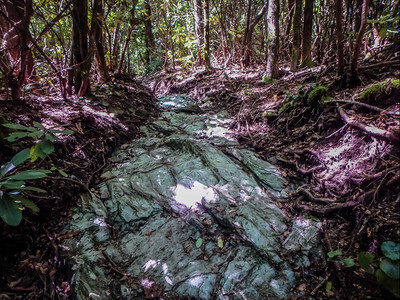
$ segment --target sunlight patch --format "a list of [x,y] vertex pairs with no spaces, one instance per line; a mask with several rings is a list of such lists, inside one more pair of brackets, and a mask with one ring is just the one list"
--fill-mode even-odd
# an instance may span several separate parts
[[214,190],[210,187],[207,187],[199,182],[195,181],[188,187],[181,184],[178,184],[175,189],[175,200],[180,203],[190,208],[192,208],[197,203],[201,203],[203,198],[206,202],[215,202],[217,196]]

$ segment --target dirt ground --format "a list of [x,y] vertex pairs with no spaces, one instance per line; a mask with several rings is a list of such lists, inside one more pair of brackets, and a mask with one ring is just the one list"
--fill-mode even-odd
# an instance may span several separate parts
[[[375,276],[364,271],[357,263],[357,255],[362,251],[373,252],[378,262],[383,256],[379,246],[385,241],[400,242],[399,151],[399,91],[394,89],[377,97],[369,106],[339,101],[357,101],[360,92],[375,82],[399,78],[400,70],[382,69],[362,74],[363,86],[356,88],[339,88],[336,77],[318,68],[292,74],[287,74],[277,81],[266,83],[262,80],[263,68],[241,69],[215,70],[209,74],[203,72],[187,73],[182,70],[154,75],[136,80],[126,76],[115,80],[111,83],[94,88],[92,97],[63,100],[55,93],[45,92],[43,96],[28,95],[21,101],[8,101],[4,89],[0,97],[0,115],[8,121],[28,126],[35,120],[49,126],[68,124],[74,135],[63,137],[56,142],[55,152],[45,159],[36,161],[26,168],[49,169],[53,166],[66,173],[68,178],[55,173],[33,184],[48,191],[45,195],[27,194],[39,207],[41,212],[35,214],[27,210],[23,212],[25,218],[19,227],[12,227],[0,222],[0,299],[68,299],[70,295],[70,277],[59,254],[59,248],[65,236],[59,234],[71,215],[71,210],[81,194],[101,181],[100,175],[113,151],[122,144],[140,135],[139,126],[157,116],[156,96],[168,94],[188,94],[212,110],[226,109],[234,118],[231,127],[240,142],[255,150],[260,157],[281,166],[289,179],[300,179],[306,183],[294,193],[289,201],[280,201],[279,206],[291,217],[310,213],[323,221],[323,243],[327,252],[340,249],[344,258],[353,258],[356,262],[355,266],[347,268],[338,262],[329,262],[324,266],[316,266],[312,275],[301,270],[297,270],[301,279],[293,293],[306,290],[307,299],[393,299],[393,295],[378,285]],[[6,162],[20,149],[27,146],[28,141],[12,144],[0,139],[0,163]],[[327,88],[319,94],[309,96],[320,85]],[[369,125],[367,132],[359,124]]]

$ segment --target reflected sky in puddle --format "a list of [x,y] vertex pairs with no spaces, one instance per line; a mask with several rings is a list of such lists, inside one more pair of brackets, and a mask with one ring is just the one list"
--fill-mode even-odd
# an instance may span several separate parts
[[195,181],[189,186],[178,184],[175,188],[175,195],[174,199],[178,202],[190,208],[194,207],[197,203],[201,203],[203,198],[206,202],[215,202],[217,197],[216,192],[210,187],[208,187],[199,182]]

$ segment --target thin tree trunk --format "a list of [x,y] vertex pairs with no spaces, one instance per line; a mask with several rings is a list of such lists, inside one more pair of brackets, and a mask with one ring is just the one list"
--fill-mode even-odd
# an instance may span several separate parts
[[297,68],[298,62],[300,55],[300,50],[301,38],[300,31],[301,27],[302,7],[302,0],[295,0],[295,10],[293,20],[293,40],[292,57],[291,62],[290,71],[294,72]]
[[303,31],[302,39],[301,60],[300,67],[312,67],[315,65],[312,59],[311,53],[312,43],[313,16],[313,8],[314,0],[305,0],[304,14]]
[[335,0],[335,12],[336,26],[337,48],[337,52],[338,72],[338,76],[342,76],[344,73],[344,55],[343,34],[343,13],[342,0]]
[[147,67],[153,60],[153,59],[155,52],[155,41],[152,27],[152,17],[150,0],[145,0],[144,5],[145,3],[145,10],[146,10],[144,19],[145,31],[146,54],[146,59]]
[[267,77],[275,79],[279,77],[279,64],[278,66],[279,60],[279,0],[269,0],[267,19],[268,31],[268,51],[266,71],[266,75]]
[[249,25],[247,30],[247,34],[245,34],[245,39],[242,46],[244,53],[242,53],[242,63],[244,67],[250,66],[251,62],[251,58],[250,60],[252,49],[252,43],[254,30],[256,26],[264,16],[267,11],[268,7],[268,0],[263,7],[261,9],[254,19]]
[[132,8],[130,12],[131,16],[131,24],[128,30],[127,36],[124,44],[120,59],[118,69],[117,74],[121,74],[125,56],[126,51],[131,38],[131,35],[135,25],[135,11],[138,0],[134,0],[132,4]]
[[72,13],[73,23],[72,36],[73,34],[72,42],[74,77],[74,82],[75,92],[79,96],[83,96],[90,93],[90,79],[89,75],[91,64],[91,55],[89,50],[88,37],[88,2],[80,0],[73,0],[73,8]]
[[198,54],[197,55],[197,63],[195,64],[200,65],[200,66],[204,64],[204,24],[203,5],[202,0],[193,0],[194,9],[195,29],[195,33],[196,37]]
[[209,23],[210,19],[209,10],[210,10],[209,5],[209,0],[205,0],[205,5],[204,9],[205,15],[205,52],[204,50],[205,58],[205,67],[206,71],[211,71],[212,69],[210,54],[210,28]]
[[91,31],[92,41],[94,41],[95,54],[95,58],[97,62],[99,68],[101,81],[104,82],[109,81],[110,77],[108,73],[108,68],[105,61],[104,40],[103,31],[104,15],[103,0],[92,0],[92,14]]
[[361,82],[358,75],[358,59],[360,55],[361,51],[361,46],[363,37],[367,24],[367,20],[370,0],[364,0],[363,3],[362,10],[361,23],[360,27],[354,47],[354,51],[352,59],[351,65],[350,84],[354,86],[359,86]]
[[289,37],[292,25],[292,21],[294,12],[294,8],[295,0],[289,0],[288,3],[288,9],[287,20],[286,24],[285,37]]

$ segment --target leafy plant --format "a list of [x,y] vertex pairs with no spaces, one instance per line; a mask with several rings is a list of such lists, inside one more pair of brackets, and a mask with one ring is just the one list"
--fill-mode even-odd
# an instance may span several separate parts
[[55,128],[66,126],[60,125],[47,129],[41,124],[37,122],[33,122],[33,126],[28,127],[18,124],[7,123],[2,125],[14,131],[5,139],[12,142],[28,137],[35,141],[35,145],[30,148],[25,149],[17,153],[11,160],[0,167],[0,216],[4,222],[10,225],[15,226],[19,225],[22,219],[22,211],[24,207],[31,209],[35,212],[39,212],[39,208],[32,202],[20,194],[25,191],[31,191],[45,193],[45,190],[32,186],[26,185],[26,181],[38,179],[45,177],[54,170],[58,170],[62,176],[66,176],[65,172],[54,168],[50,170],[21,170],[17,168],[29,159],[33,162],[39,158],[43,158],[54,151],[54,147],[53,142],[58,138],[54,135],[58,133],[67,134],[73,134],[72,130],[60,130]]
[[58,128],[67,126],[66,124],[54,126],[47,129],[41,124],[34,121],[32,126],[28,127],[18,124],[13,124],[11,123],[3,124],[3,126],[16,131],[12,133],[6,138],[7,141],[12,142],[28,137],[36,141],[35,145],[30,148],[30,152],[29,157],[32,162],[39,158],[43,159],[47,155],[54,151],[54,147],[53,142],[57,140],[56,134],[73,134],[73,131],[68,129],[62,130],[56,129]]
[[[380,261],[376,261],[374,254],[367,252],[360,252],[357,257],[357,260],[360,267],[370,274],[375,274],[378,283],[383,287],[392,293],[395,297],[400,298],[400,287],[398,283],[400,279],[400,244],[390,241],[382,242],[381,249],[384,256]],[[337,261],[337,258],[342,255],[342,250],[336,250],[327,253],[328,261]],[[339,262],[344,264],[346,267],[350,267],[354,266],[354,260],[350,258],[339,259]]]
[[26,170],[19,172],[12,172],[15,168],[25,162],[30,157],[30,149],[24,149],[16,154],[10,161],[0,167],[0,216],[3,220],[5,222],[10,225],[15,226],[19,225],[22,219],[22,214],[21,210],[23,206],[27,207],[36,212],[39,211],[38,207],[31,201],[20,195],[20,193],[27,190],[44,193],[44,190],[34,187],[26,185],[26,180],[39,179],[47,176],[47,174],[51,172],[47,170]]

